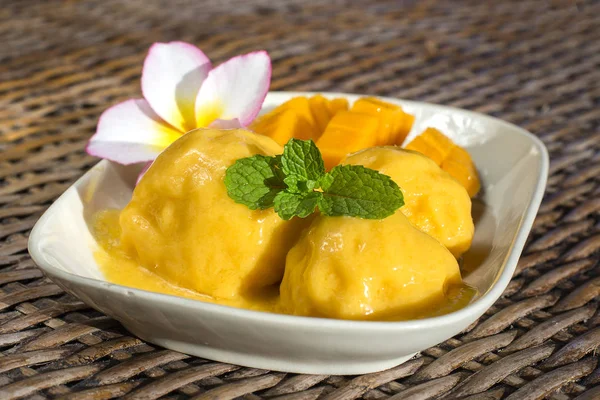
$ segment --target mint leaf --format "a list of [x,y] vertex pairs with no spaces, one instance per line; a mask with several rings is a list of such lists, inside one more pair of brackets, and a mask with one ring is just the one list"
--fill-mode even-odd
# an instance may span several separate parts
[[333,182],[333,176],[329,173],[328,173],[321,177],[317,183],[317,187],[322,188],[320,189],[325,190],[330,187]]
[[288,220],[295,216],[302,218],[304,218],[312,214],[315,210],[319,201],[323,194],[319,192],[297,193],[292,193],[285,191],[281,191],[275,196],[274,203],[274,209],[283,220]]
[[325,169],[323,160],[320,151],[312,140],[306,141],[292,138],[284,147],[281,163],[283,173],[287,176],[296,176],[298,180],[311,181],[316,181],[325,174]]
[[240,159],[227,169],[225,176],[225,183],[229,197],[233,199],[236,203],[244,204],[253,210],[258,209],[265,209],[273,207],[275,198],[278,193],[286,188],[283,178],[284,178],[280,164],[281,160],[280,156],[271,157],[260,155]]
[[291,175],[284,178],[284,182],[287,186],[287,191],[294,193],[303,193],[312,191],[317,186],[318,182],[311,180],[307,181],[300,178],[296,175]]
[[359,165],[344,165],[335,167],[327,174],[329,178],[321,180],[323,195],[319,200],[319,208],[323,214],[330,216],[350,216],[371,219],[382,219],[391,215],[404,204],[403,196],[397,184],[388,176]]
[[388,176],[359,165],[350,165],[338,166],[326,174],[321,154],[314,142],[291,139],[284,147],[284,154],[271,157],[260,155],[240,159],[227,169],[225,179],[228,194],[235,202],[246,205],[251,209],[265,209],[273,207],[282,219],[288,220],[296,216],[304,218],[315,212],[318,207],[323,214],[329,216],[348,216],[371,219],[382,219],[391,215],[404,204],[402,192],[396,183]]
[[277,181],[278,182],[280,182],[284,180],[285,176],[284,172],[282,171],[282,167],[281,163],[282,155],[277,155],[272,157],[267,157],[270,159],[269,162],[270,166],[271,166],[274,177]]

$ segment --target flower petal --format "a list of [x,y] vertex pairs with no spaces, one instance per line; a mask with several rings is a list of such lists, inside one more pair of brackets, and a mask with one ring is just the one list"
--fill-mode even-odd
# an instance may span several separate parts
[[142,99],[133,99],[113,106],[103,112],[99,120],[96,133],[89,141],[85,150],[91,155],[111,160],[123,164],[129,164],[154,160],[158,154],[174,141],[181,136],[181,133],[164,123],[152,110],[148,102]]
[[219,119],[215,120],[209,125],[211,128],[224,129],[233,129],[242,128],[240,121],[236,118],[237,119],[227,120]]
[[171,42],[167,43],[156,43],[152,45],[144,62],[142,74],[142,91],[145,98],[158,115],[174,127],[182,131],[186,132],[196,127],[195,108],[195,101],[198,93],[211,68],[210,60],[202,51],[193,45],[183,42]]
[[205,127],[216,119],[222,119],[227,120],[238,119],[243,126],[249,125],[260,110],[265,97],[268,91],[271,77],[271,61],[266,51],[259,51],[235,57],[211,70],[201,87],[196,100],[196,108],[197,127]]

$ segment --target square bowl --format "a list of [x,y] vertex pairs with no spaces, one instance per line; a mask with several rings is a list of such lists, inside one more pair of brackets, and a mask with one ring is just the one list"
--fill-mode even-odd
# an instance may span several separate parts
[[[129,200],[141,165],[121,166],[105,160],[96,165],[68,189],[43,215],[32,230],[29,240],[29,251],[36,264],[57,284],[92,307],[121,322],[126,329],[146,341],[174,350],[213,360],[263,369],[316,374],[363,374],[387,369],[408,360],[417,353],[456,335],[476,320],[498,299],[510,281],[544,193],[549,164],[547,151],[539,139],[519,127],[482,114],[436,105],[381,97],[385,101],[398,104],[417,118],[407,141],[428,127],[438,128],[471,154],[482,179],[482,193],[473,203],[475,234],[471,249],[464,255],[463,276],[466,283],[478,289],[479,296],[466,307],[446,315],[416,320],[395,322],[352,321],[284,315],[240,309],[126,287],[108,282],[93,257],[97,245],[90,231],[89,221],[96,212],[108,208],[123,208]],[[263,112],[296,96],[314,93],[272,92],[266,97]],[[345,97],[352,103],[360,95],[324,93],[326,97]]]

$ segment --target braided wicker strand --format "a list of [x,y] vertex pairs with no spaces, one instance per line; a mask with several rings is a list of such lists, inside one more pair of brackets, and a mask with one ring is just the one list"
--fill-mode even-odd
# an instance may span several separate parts
[[[297,0],[274,2],[267,0],[93,0],[71,1],[3,0],[0,15],[0,301],[0,399],[216,398],[221,399],[418,399],[441,398],[482,399],[600,399],[600,369],[596,350],[600,345],[600,262],[600,3],[596,1],[544,0],[481,2],[474,0],[438,1],[338,1]],[[184,40],[200,46],[216,63],[237,54],[263,48],[270,52],[274,64],[272,90],[336,91],[382,95],[445,104],[491,114],[526,128],[542,139],[551,153],[551,171],[547,192],[516,273],[504,296],[470,330],[424,352],[417,358],[388,371],[361,376],[315,376],[286,374],[217,363],[158,348],[130,336],[121,326],[62,291],[38,271],[26,252],[28,231],[51,202],[97,161],[82,151],[94,131],[99,114],[110,105],[140,95],[139,80],[143,58],[153,41]]]

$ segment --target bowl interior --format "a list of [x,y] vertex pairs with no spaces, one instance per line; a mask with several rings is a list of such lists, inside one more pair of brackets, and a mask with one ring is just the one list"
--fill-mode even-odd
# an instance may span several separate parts
[[[509,281],[541,200],[546,179],[548,163],[546,150],[541,142],[524,130],[499,120],[479,114],[435,105],[391,99],[383,99],[402,105],[405,110],[417,117],[407,141],[428,127],[436,127],[468,150],[477,165],[482,181],[482,194],[474,200],[473,211],[476,228],[472,247],[464,256],[462,269],[465,281],[479,290],[480,296],[484,296],[498,284],[498,297]],[[39,221],[31,235],[30,249],[37,263],[44,269],[54,268],[78,276],[103,281],[104,277],[94,259],[93,253],[97,245],[88,227],[91,217],[98,211],[108,208],[123,208],[129,200],[141,165],[123,166],[102,160],[63,194]],[[267,110],[296,95],[306,95],[306,93],[282,93],[268,94],[263,110]],[[346,96],[351,102],[359,96],[339,94],[325,94],[329,97]]]

